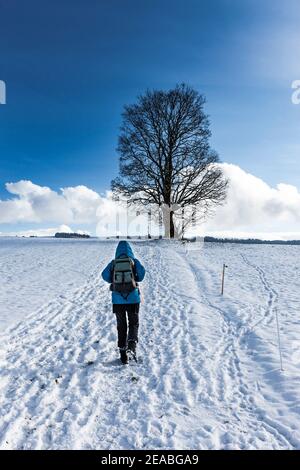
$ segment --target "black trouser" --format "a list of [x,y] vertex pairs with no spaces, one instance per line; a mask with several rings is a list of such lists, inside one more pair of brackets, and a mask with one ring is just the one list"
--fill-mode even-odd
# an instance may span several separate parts
[[[117,320],[118,340],[118,347],[122,349],[127,348],[127,341],[138,341],[139,315],[139,302],[134,304],[113,304],[113,311],[116,315]],[[127,315],[128,317],[128,321],[129,327],[127,332]]]

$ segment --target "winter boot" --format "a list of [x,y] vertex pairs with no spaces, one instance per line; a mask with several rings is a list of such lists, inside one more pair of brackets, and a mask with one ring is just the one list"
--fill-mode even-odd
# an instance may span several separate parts
[[128,350],[130,350],[135,356],[136,352],[136,341],[132,340],[129,340],[128,343]]
[[120,349],[120,357],[122,364],[128,364],[128,358],[126,350],[122,349]]

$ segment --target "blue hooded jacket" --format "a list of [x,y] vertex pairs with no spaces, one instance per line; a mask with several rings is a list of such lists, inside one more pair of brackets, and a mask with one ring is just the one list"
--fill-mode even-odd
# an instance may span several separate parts
[[[142,265],[139,260],[135,258],[131,247],[127,241],[120,241],[116,249],[115,258],[130,257],[134,262],[136,278],[136,282],[140,282],[144,279],[145,273],[145,269]],[[141,302],[139,290],[140,289],[136,288],[126,298],[121,294],[116,292],[112,292],[112,304],[132,304]],[[113,279],[112,277],[113,273],[113,261],[111,261],[102,272],[102,277],[107,283],[112,283]]]

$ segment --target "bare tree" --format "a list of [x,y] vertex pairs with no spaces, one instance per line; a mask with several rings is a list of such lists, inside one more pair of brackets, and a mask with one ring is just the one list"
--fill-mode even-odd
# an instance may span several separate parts
[[210,211],[212,207],[222,203],[226,197],[227,182],[218,163],[219,159],[217,153],[210,148],[209,141],[211,133],[209,127],[209,120],[203,109],[205,97],[184,83],[168,91],[148,91],[138,98],[137,104],[126,106],[122,115],[123,119],[117,149],[120,155],[120,176],[112,181],[112,188],[114,192],[126,197],[134,204],[145,205],[155,204],[169,208],[168,217],[164,217],[165,228],[169,224],[169,234],[172,239],[175,233],[174,215],[179,208],[188,207],[201,207],[202,214]]

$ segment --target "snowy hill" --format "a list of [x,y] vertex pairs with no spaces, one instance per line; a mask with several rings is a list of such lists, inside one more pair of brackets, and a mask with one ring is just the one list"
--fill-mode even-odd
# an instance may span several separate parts
[[[140,241],[132,243],[136,256],[142,260],[147,272],[143,287],[139,352],[139,364],[120,365],[117,359],[115,318],[111,311],[110,293],[100,274],[103,267],[113,256],[115,245],[114,241],[36,240],[0,240],[0,263],[2,275],[0,325],[10,327],[1,337],[0,360],[0,448],[5,449],[160,449],[283,449],[300,448],[300,370],[299,267],[296,261],[299,257],[299,246],[249,246],[194,243],[188,248],[177,242]],[[276,309],[279,315],[284,371],[280,371],[275,317]],[[228,265],[225,282],[225,296],[220,295],[220,278],[223,261]]]

